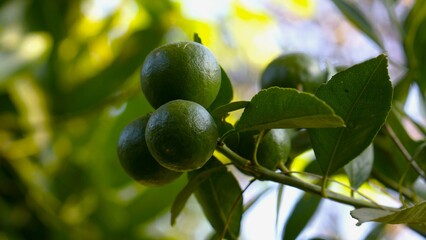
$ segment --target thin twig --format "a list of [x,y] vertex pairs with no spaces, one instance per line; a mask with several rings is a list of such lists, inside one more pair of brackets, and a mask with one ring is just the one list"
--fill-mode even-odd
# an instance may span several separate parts
[[226,234],[226,232],[230,223],[231,219],[231,218],[236,207],[238,203],[242,198],[243,194],[256,179],[252,179],[238,196],[236,200],[234,201],[227,218],[224,227],[223,231],[221,235],[220,239],[224,239]]
[[[254,173],[258,175],[258,179],[272,181],[278,183],[283,184],[297,188],[306,192],[312,193],[323,197],[334,201],[346,204],[351,205],[357,208],[363,207],[372,208],[377,208],[376,204],[363,200],[355,199],[326,189],[322,189],[320,186],[306,182],[300,179],[270,170],[260,165],[258,166],[254,166],[250,164],[250,160],[244,158],[234,152],[225,145],[221,145],[217,147],[218,151],[227,157],[236,165],[246,171]],[[389,207],[381,205],[380,209],[383,208],[392,211],[398,210],[398,208]],[[326,193],[326,197],[324,197],[322,193],[323,191]]]
[[422,178],[426,180],[426,176],[425,172],[421,169],[415,160],[408,151],[397,136],[396,134],[391,127],[387,124],[385,124],[385,128],[389,134],[392,140],[398,148],[403,155],[404,157],[413,168]]
[[[383,209],[382,206],[369,197],[362,193],[357,189],[353,188],[353,187],[340,182],[335,180],[331,178],[328,178],[329,181],[336,183],[346,188],[350,189],[352,193],[356,193],[364,198],[374,204],[378,207]],[[311,176],[319,179],[323,179],[323,177],[319,175],[311,173],[306,172],[290,171],[289,174],[293,174],[292,173],[304,175]],[[351,197],[353,197],[352,195]]]

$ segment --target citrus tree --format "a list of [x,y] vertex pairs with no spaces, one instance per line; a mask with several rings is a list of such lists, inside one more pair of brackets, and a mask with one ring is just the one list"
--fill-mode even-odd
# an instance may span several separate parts
[[[8,34],[5,42],[0,85],[0,139],[2,143],[0,154],[0,237],[15,239],[63,239],[148,238],[149,223],[164,212],[170,213],[170,225],[175,226],[185,220],[182,215],[190,197],[194,196],[214,231],[211,239],[238,239],[242,236],[241,228],[244,215],[265,192],[247,201],[244,193],[256,182],[278,183],[281,196],[285,187],[296,188],[304,192],[282,227],[282,239],[296,239],[317,211],[323,199],[354,207],[346,216],[356,219],[359,225],[368,222],[380,223],[367,235],[371,239],[380,238],[385,225],[401,224],[426,238],[426,180],[425,143],[426,127],[406,113],[405,108],[411,87],[417,87],[421,91],[420,108],[425,107],[426,85],[425,59],[422,51],[426,46],[426,2],[417,0],[402,21],[396,17],[394,7],[398,1],[376,1],[386,8],[389,19],[398,30],[400,42],[404,49],[405,63],[397,64],[388,55],[377,28],[355,4],[345,0],[333,0],[334,5],[357,28],[383,51],[375,57],[350,66],[326,65],[306,53],[295,52],[279,56],[267,65],[258,79],[259,90],[251,99],[244,101],[234,100],[234,83],[211,50],[204,46],[201,37],[194,33],[192,41],[173,41],[165,45],[163,39],[173,27],[170,20],[177,15],[169,1],[141,1],[134,4],[144,15],[129,27],[126,32],[112,31],[128,12],[119,10],[100,23],[91,22],[78,11],[81,1],[4,1],[0,3],[2,13],[12,18],[0,18]],[[390,79],[389,70],[390,65],[402,65],[404,72],[398,79]],[[399,204],[390,206],[380,201],[380,195],[392,197]],[[22,37],[19,51],[11,51],[17,31]],[[375,195],[365,194],[361,188],[368,183],[375,186]],[[239,179],[242,173],[251,181],[244,187]],[[303,156],[312,152],[315,159],[307,163]],[[349,178],[349,184],[340,182],[338,176]],[[335,191],[337,184],[348,191]],[[90,23],[90,31],[81,30]],[[229,117],[239,111],[237,119]]]

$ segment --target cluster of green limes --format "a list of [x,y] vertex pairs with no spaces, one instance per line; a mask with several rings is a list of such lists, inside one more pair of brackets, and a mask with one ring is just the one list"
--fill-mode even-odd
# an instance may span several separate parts
[[118,155],[122,166],[132,178],[145,185],[163,185],[176,179],[184,172],[195,170],[203,166],[212,156],[217,144],[218,132],[216,124],[207,109],[213,102],[218,94],[221,83],[221,69],[214,55],[204,45],[194,42],[179,42],[161,46],[153,50],[145,59],[140,75],[142,91],[150,104],[154,107],[155,111],[134,121],[123,129],[118,144]]

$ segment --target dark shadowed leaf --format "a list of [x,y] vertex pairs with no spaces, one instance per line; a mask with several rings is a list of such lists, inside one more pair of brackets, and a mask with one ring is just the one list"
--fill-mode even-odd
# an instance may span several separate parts
[[356,65],[335,75],[327,84],[320,87],[316,93],[318,97],[326,102],[335,110],[336,114],[342,117],[346,124],[347,128],[321,129],[309,129],[312,144],[316,157],[323,172],[327,176],[333,173],[348,163],[368,147],[384,123],[390,109],[393,90],[389,77],[387,67],[387,59],[383,54],[377,57]]
[[350,181],[350,183],[353,188],[358,189],[370,176],[373,167],[374,155],[374,150],[373,145],[371,145],[366,149],[358,156],[355,159],[344,166],[344,169]]
[[372,240],[383,239],[385,232],[385,224],[379,224],[373,228],[367,235],[364,239],[365,240]]
[[190,180],[185,186],[179,193],[176,197],[172,205],[171,210],[171,225],[174,225],[178,216],[183,209],[190,196],[197,190],[201,183],[205,181],[211,174],[219,170],[225,166],[218,166],[220,167],[210,169],[202,172],[202,173],[196,175],[190,179]]
[[380,222],[390,224],[426,224],[426,202],[425,202],[406,208],[394,212],[386,210],[370,208],[362,208],[350,211],[352,217],[358,220],[357,226],[365,222],[371,222],[369,221]]
[[383,44],[379,37],[377,32],[374,29],[372,25],[369,21],[359,9],[354,5],[348,1],[344,0],[332,0],[333,2],[336,6],[347,19],[356,27],[364,33],[372,40],[381,48],[384,49]]
[[333,109],[331,108],[323,101],[311,94],[300,92],[294,89],[276,87],[272,87],[267,89],[262,90],[252,98],[251,102],[246,107],[240,119],[237,123],[235,127],[237,131],[261,130],[277,128],[313,128],[336,127],[344,126],[342,119],[334,113]]
[[228,103],[230,103],[233,98],[233,89],[231,81],[226,73],[222,67],[221,68],[221,85],[218,94],[216,98],[209,108],[213,110],[219,107]]
[[[238,182],[231,172],[224,168],[211,174],[210,177],[203,181],[195,192],[195,195],[197,200],[201,206],[206,217],[217,233],[222,234],[226,226],[226,230],[225,237],[228,239],[238,239],[243,210],[243,202],[241,197],[240,199],[241,189]],[[213,156],[202,169],[191,172],[188,175],[190,179],[194,178],[197,175],[209,169],[220,167],[222,164]],[[229,217],[230,217],[229,225],[226,225]]]
[[294,207],[293,210],[284,227],[282,239],[296,239],[306,226],[316,211],[319,205],[321,198],[315,195],[305,193],[302,197],[297,203]]

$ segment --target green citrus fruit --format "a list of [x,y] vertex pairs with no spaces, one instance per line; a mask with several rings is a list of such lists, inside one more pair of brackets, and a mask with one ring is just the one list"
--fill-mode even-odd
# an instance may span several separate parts
[[171,101],[161,106],[152,113],[147,125],[145,135],[148,147],[151,153],[158,162],[165,167],[175,171],[190,171],[202,167],[212,155],[217,145],[218,131],[214,120],[210,114],[204,107],[197,103],[190,101],[180,99]]
[[150,115],[146,115],[135,120],[128,124],[122,131],[118,143],[117,152],[121,165],[128,175],[143,185],[152,186],[160,186],[171,182],[183,174],[182,173],[173,171],[163,167],[153,158],[148,149],[145,139],[145,129]]
[[326,72],[322,67],[320,62],[314,58],[304,53],[292,53],[290,54],[282,55],[275,59],[267,65],[261,76],[261,88],[264,89],[274,86],[290,88],[294,88],[308,92],[315,92],[320,85],[326,81],[327,76]]
[[155,109],[163,104],[172,100],[179,99],[194,101],[207,108],[213,103],[219,91],[221,83],[221,69],[215,57],[210,50],[201,44],[194,42],[179,42],[161,46],[155,49],[146,57],[140,74],[142,91],[149,102]]
[[[259,164],[271,170],[275,170],[280,162],[284,164],[287,160],[290,152],[291,144],[291,138],[286,129],[270,129],[264,136],[260,143],[258,148],[256,157]],[[251,131],[247,132],[240,132],[240,140],[237,151],[242,157],[249,159],[253,159],[254,151],[256,142],[259,136],[259,132]]]

